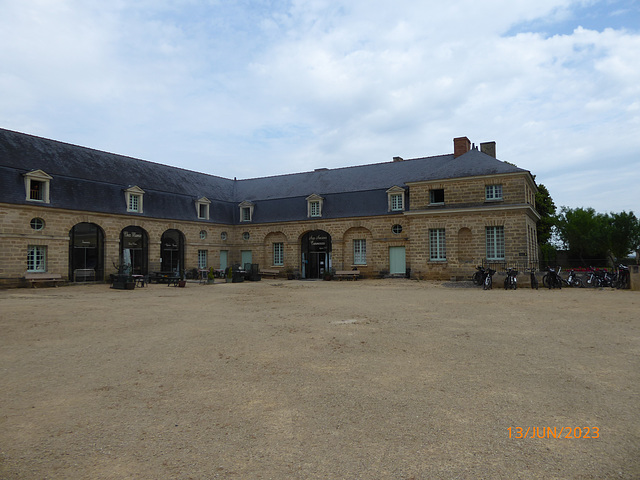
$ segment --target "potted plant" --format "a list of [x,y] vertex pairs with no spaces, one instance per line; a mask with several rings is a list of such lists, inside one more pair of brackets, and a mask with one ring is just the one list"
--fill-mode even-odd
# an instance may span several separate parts
[[284,269],[283,272],[286,276],[288,280],[293,280],[295,279],[295,275],[292,267],[288,267]]
[[213,267],[210,267],[208,272],[207,275],[207,284],[214,284],[215,280],[215,276]]
[[326,270],[323,276],[323,280],[328,281],[332,280],[335,270],[333,269],[329,269],[331,270]]

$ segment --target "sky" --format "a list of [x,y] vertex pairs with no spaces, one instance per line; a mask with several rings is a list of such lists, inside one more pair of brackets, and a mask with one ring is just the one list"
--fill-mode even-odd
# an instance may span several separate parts
[[532,172],[537,183],[545,185],[558,208],[592,208],[601,213],[633,211],[640,216],[640,0],[424,0],[280,0],[0,0],[0,127],[88,147],[229,178],[250,178],[391,161],[393,157],[414,158],[453,153],[453,138],[466,136],[474,143],[497,141],[497,157]]

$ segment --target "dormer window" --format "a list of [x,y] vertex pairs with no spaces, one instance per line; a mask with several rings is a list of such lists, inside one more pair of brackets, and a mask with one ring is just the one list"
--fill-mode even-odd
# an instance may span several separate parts
[[26,195],[26,200],[33,202],[50,203],[50,181],[52,177],[41,170],[36,170],[31,172],[24,174]]
[[315,218],[322,217],[323,197],[316,194],[313,194],[306,198],[307,202],[307,216],[310,218]]
[[244,201],[239,204],[240,212],[240,222],[252,222],[253,212],[255,204],[249,201]]
[[399,186],[395,186],[387,190],[388,200],[388,211],[393,212],[404,211],[405,207],[405,190]]
[[134,186],[125,190],[125,199],[127,207],[127,212],[138,213],[143,213],[143,196],[145,192],[138,186]]
[[198,219],[209,220],[209,207],[211,202],[205,197],[196,200],[196,210]]

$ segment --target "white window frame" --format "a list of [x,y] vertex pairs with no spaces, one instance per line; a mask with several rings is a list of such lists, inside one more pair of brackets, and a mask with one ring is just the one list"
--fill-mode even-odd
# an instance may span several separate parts
[[195,201],[197,218],[204,220],[209,220],[210,216],[209,214],[210,210],[210,206],[211,202],[206,197],[202,197]]
[[401,187],[395,186],[386,191],[388,198],[388,212],[400,211],[404,211],[405,207],[405,190]]
[[443,228],[435,228],[429,230],[430,261],[437,261],[439,262],[446,261],[446,230]]
[[[26,201],[33,202],[43,203],[47,204],[50,203],[50,181],[54,178],[41,170],[34,170],[23,175],[25,180]],[[39,196],[40,198],[31,198],[32,188],[32,182],[37,182],[43,186]]]
[[47,270],[46,266],[47,262],[47,247],[42,245],[29,245],[27,255],[27,272],[46,272]]
[[366,254],[366,239],[353,239],[353,265],[367,265]]
[[137,186],[133,186],[125,190],[126,211],[132,213],[144,213],[143,204],[144,192],[141,188]]
[[322,217],[323,205],[324,198],[316,194],[312,194],[306,198],[307,204],[307,218],[318,218]]
[[271,245],[273,245],[273,266],[284,266],[284,243],[280,242],[275,242]]
[[254,209],[255,204],[249,201],[244,201],[239,204],[240,212],[240,222],[252,222]]
[[198,250],[198,268],[201,270],[207,269],[208,263],[208,258],[207,260],[208,255],[208,251],[206,250]]
[[486,256],[487,260],[505,260],[505,237],[504,226],[486,226]]
[[503,193],[502,184],[493,184],[485,186],[485,201],[498,201],[503,200]]

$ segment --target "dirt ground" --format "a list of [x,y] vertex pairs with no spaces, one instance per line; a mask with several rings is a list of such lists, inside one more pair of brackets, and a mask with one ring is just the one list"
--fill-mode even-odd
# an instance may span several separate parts
[[106,284],[0,291],[0,479],[502,479],[636,479],[640,478],[640,292],[584,289],[493,291],[412,280],[314,281],[265,280],[253,283],[202,285],[191,283],[184,288],[153,285],[131,291],[112,290]]

